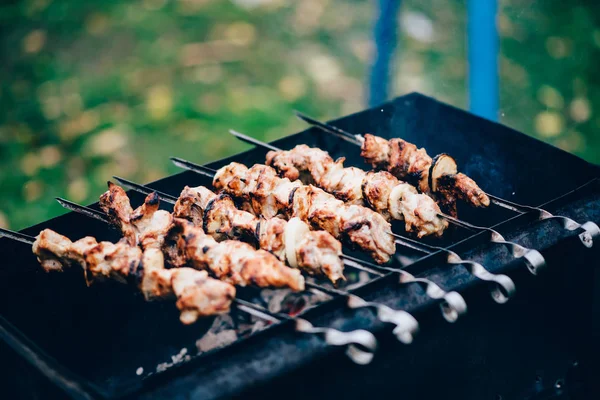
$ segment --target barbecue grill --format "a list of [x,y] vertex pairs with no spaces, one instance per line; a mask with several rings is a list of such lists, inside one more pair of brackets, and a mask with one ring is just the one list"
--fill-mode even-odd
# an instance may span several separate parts
[[[370,133],[387,138],[398,136],[426,148],[430,154],[445,152],[453,155],[463,170],[499,202],[483,210],[459,206],[460,221],[440,239],[409,239],[401,226],[393,226],[402,244],[388,270],[372,269],[364,262],[348,274],[350,279],[338,289],[314,279],[315,291],[293,294],[284,290],[239,289],[240,304],[227,315],[203,319],[191,326],[182,326],[171,303],[147,303],[123,286],[107,283],[86,288],[76,269],[57,275],[41,273],[29,245],[0,238],[2,315],[0,321],[1,353],[9,366],[2,379],[9,398],[61,397],[86,398],[193,398],[214,399],[240,396],[310,398],[340,397],[361,398],[375,393],[413,398],[588,398],[594,389],[594,353],[599,331],[593,322],[595,268],[598,263],[597,225],[600,220],[600,168],[510,129],[414,93],[377,107],[330,122],[326,129],[334,127],[353,134]],[[345,156],[348,164],[366,168],[355,145],[317,126],[270,143],[285,150],[301,143],[327,150],[334,157]],[[72,212],[21,231],[31,236],[48,227],[74,239],[87,235],[116,242],[120,235],[99,218],[89,218]],[[146,185],[162,195],[162,207],[169,209],[168,196],[177,196],[184,186],[210,185],[211,179],[190,170]],[[397,329],[410,319],[389,324],[378,307],[360,307],[362,300],[408,313],[418,321],[419,332],[410,345],[398,342]],[[200,168],[205,172],[235,160],[248,165],[263,162],[266,149],[259,147]],[[370,340],[353,340],[365,330],[377,335],[378,350]],[[467,310],[445,296],[451,292],[467,302]],[[143,194],[130,190],[133,205],[143,202]],[[362,254],[343,249],[348,255],[367,261]],[[93,203],[87,212],[97,215],[98,205]],[[543,209],[522,207],[518,204],[542,205]],[[347,291],[357,296],[348,301]],[[402,268],[409,274],[392,272]]]

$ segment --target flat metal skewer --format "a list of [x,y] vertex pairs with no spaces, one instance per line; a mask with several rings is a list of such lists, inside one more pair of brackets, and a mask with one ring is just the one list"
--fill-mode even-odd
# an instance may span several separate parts
[[[494,300],[499,303],[505,303],[514,293],[516,288],[513,281],[507,276],[503,274],[494,274],[488,271],[482,264],[469,260],[463,260],[454,252],[444,248],[427,245],[401,235],[393,234],[396,239],[396,243],[408,248],[428,254],[440,251],[447,253],[447,262],[450,264],[463,265],[469,270],[471,274],[482,280],[492,283],[494,286],[491,294]],[[237,138],[245,142],[261,147],[277,151],[283,151],[281,149],[269,144],[263,142],[234,130],[228,131]],[[536,251],[536,253],[527,254],[526,263],[530,271],[537,271],[540,267],[540,257],[544,265],[546,263],[540,253]],[[537,263],[535,269],[530,260]]]
[[[347,297],[347,303],[348,307],[353,309],[362,308],[371,308],[375,309],[378,319],[383,322],[394,324],[395,327],[393,331],[398,340],[406,344],[412,343],[414,336],[419,330],[419,325],[417,320],[409,313],[403,310],[395,310],[381,303],[369,302],[349,292],[329,288],[308,282],[305,285],[313,290],[317,290],[332,296],[341,295]],[[78,212],[84,207],[77,204],[61,198],[56,198],[59,203],[71,211]],[[87,212],[82,214],[90,217],[89,213]],[[99,211],[91,210],[96,213],[103,213]],[[113,225],[109,221],[107,224]]]
[[[346,353],[355,363],[363,365],[370,363],[378,346],[376,338],[371,332],[361,329],[347,332],[343,332],[332,328],[324,327],[315,327],[307,320],[282,313],[274,313],[261,306],[235,297],[233,300],[238,310],[246,313],[270,323],[278,323],[284,320],[293,320],[295,323],[295,327],[298,332],[313,334],[323,334],[327,344],[337,346],[347,346]],[[22,233],[0,228],[0,238],[4,237],[27,244],[31,246],[35,242],[36,238]]]
[[[589,221],[582,224],[568,217],[555,215],[541,208],[524,205],[512,202],[487,193],[486,194],[494,205],[519,213],[537,212],[539,220],[554,219],[561,221],[563,228],[570,231],[581,229],[585,230],[578,236],[583,245],[589,248],[593,247],[593,240],[600,236],[600,228],[596,223]],[[309,124],[317,127],[324,131],[350,142],[361,147],[364,140],[362,135],[358,135],[352,134],[332,125],[319,121],[304,114],[296,111],[296,116]]]
[[[400,283],[408,284],[413,282],[421,285],[429,297],[436,300],[442,300],[440,307],[444,318],[449,322],[455,322],[462,315],[466,313],[467,307],[466,303],[461,295],[455,291],[447,292],[442,289],[434,282],[424,278],[416,278],[411,274],[403,270],[389,267],[384,267],[373,264],[342,254],[342,261],[347,266],[381,277],[391,273],[399,274],[400,278]],[[117,176],[112,177],[121,185],[146,195],[153,193],[157,194],[161,200],[171,204],[175,204],[179,198],[174,196],[128,180]],[[315,289],[323,290],[320,287]]]

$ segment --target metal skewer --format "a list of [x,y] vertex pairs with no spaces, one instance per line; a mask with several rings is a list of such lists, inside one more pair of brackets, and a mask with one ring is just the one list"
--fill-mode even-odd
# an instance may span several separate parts
[[[363,365],[370,363],[377,348],[377,341],[374,335],[370,332],[366,330],[360,329],[348,332],[343,332],[332,328],[324,327],[315,327],[308,321],[304,319],[290,316],[284,313],[274,313],[263,307],[241,299],[235,298],[233,300],[237,309],[258,318],[270,323],[278,323],[284,320],[291,320],[295,321],[295,329],[299,332],[313,334],[323,334],[327,344],[335,346],[347,346],[346,353],[353,362]],[[36,238],[22,233],[0,228],[0,238],[4,237],[27,244],[31,246],[35,242]]]
[[[341,295],[346,296],[348,300],[347,303],[349,308],[355,309],[360,308],[371,308],[375,309],[378,319],[383,322],[390,323],[395,325],[393,332],[401,343],[410,344],[414,339],[414,335],[419,331],[419,325],[417,320],[409,313],[403,310],[395,310],[381,303],[368,302],[351,293],[326,287],[308,282],[304,284],[312,290],[320,291],[332,296]],[[64,207],[70,210],[78,213],[85,207],[78,204],[61,198],[55,199]],[[89,216],[89,210],[81,214]],[[93,212],[103,214],[100,211],[92,210]]]
[[[581,224],[568,217],[555,215],[541,208],[524,205],[512,202],[490,194],[486,193],[492,203],[500,207],[522,214],[530,212],[537,212],[539,220],[552,219],[560,220],[564,229],[571,231],[576,230],[580,228],[584,230],[579,236],[580,240],[586,247],[591,248],[593,245],[593,240],[600,236],[600,228],[596,223],[589,221]],[[364,140],[362,135],[355,135],[329,124],[322,122],[296,111],[297,117],[306,122],[340,138],[361,147]]]
[[[494,300],[499,303],[505,303],[515,293],[515,286],[513,281],[507,276],[503,274],[494,274],[488,271],[482,264],[469,260],[463,260],[453,251],[443,248],[424,244],[404,236],[393,234],[396,239],[396,243],[408,248],[428,254],[434,253],[438,251],[445,252],[447,256],[446,260],[448,264],[463,265],[470,271],[470,273],[480,279],[495,284],[491,293]],[[237,138],[247,143],[277,151],[283,150],[279,148],[233,130],[228,131]],[[529,270],[535,272],[545,264],[545,260],[540,253],[534,250],[535,253],[527,253],[526,261]],[[517,244],[513,244],[509,242],[504,242],[516,247],[522,247]]]
[[[374,264],[367,263],[361,260],[345,255],[341,255],[342,260],[345,265],[381,277],[391,273],[399,274],[400,279],[400,283],[417,283],[421,285],[429,297],[436,300],[441,300],[440,306],[444,317],[448,322],[455,322],[462,315],[466,313],[467,307],[466,303],[461,295],[456,291],[447,292],[442,289],[436,284],[428,279],[420,278],[415,278],[412,274],[400,269],[379,266]],[[178,199],[177,197],[119,177],[115,176],[113,178],[121,185],[143,194],[147,195],[152,193],[156,193],[162,201],[175,205]],[[355,299],[355,304],[360,304],[359,300]],[[323,290],[319,286],[317,290]]]

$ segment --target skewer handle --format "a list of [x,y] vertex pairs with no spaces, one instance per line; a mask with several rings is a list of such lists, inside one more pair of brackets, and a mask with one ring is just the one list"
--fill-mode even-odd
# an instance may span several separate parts
[[440,304],[442,315],[448,322],[452,323],[467,312],[467,305],[462,295],[455,291],[447,292],[434,282],[425,278],[417,278],[405,271],[400,271],[400,283],[410,283],[412,282],[420,284],[424,289],[428,297],[438,300],[443,300]]
[[539,251],[525,247],[515,242],[508,241],[498,232],[492,228],[479,226],[469,223],[445,214],[438,214],[456,225],[471,230],[486,231],[490,233],[490,241],[494,243],[505,245],[511,253],[513,257],[517,258],[524,257],[528,268],[532,274],[537,275],[539,270],[546,266],[546,261]]
[[336,289],[327,288],[307,282],[306,286],[331,295],[338,295],[347,297],[347,304],[350,309],[367,308],[372,308],[376,310],[377,319],[382,322],[395,324],[394,333],[398,339],[403,343],[408,344],[412,343],[415,335],[419,329],[417,320],[410,314],[403,310],[395,310],[381,303],[367,301],[362,298],[348,292]]
[[448,250],[444,250],[447,254],[447,261],[449,264],[462,265],[468,269],[470,273],[479,279],[485,281],[492,283],[494,286],[491,292],[491,296],[497,303],[502,304],[507,302],[514,294],[516,290],[516,287],[512,279],[506,275],[502,274],[494,274],[488,271],[484,266],[477,262],[469,260],[463,260],[455,252]]
[[365,365],[371,362],[378,347],[377,340],[373,334],[366,330],[360,329],[348,332],[344,332],[331,328],[319,327],[315,327],[307,320],[300,318],[295,319],[296,324],[295,329],[299,332],[314,334],[323,334],[327,344],[334,346],[347,346],[346,353],[351,360],[357,364],[361,365]]
[[564,229],[571,231],[576,230],[580,228],[584,230],[579,236],[580,240],[585,247],[590,248],[593,246],[593,241],[600,236],[600,227],[595,223],[591,221],[588,221],[582,224],[568,217],[564,216],[555,215],[541,208],[523,205],[511,202],[507,200],[488,194],[493,203],[497,205],[520,213],[535,212],[539,213],[539,220],[555,219],[560,221]]
[[427,296],[435,300],[442,300],[440,307],[444,318],[449,322],[455,322],[458,318],[466,313],[467,307],[465,300],[459,293],[454,291],[448,292],[444,291],[441,287],[431,280],[424,278],[417,278],[408,272],[399,268],[385,267],[369,263],[359,260],[347,255],[343,255],[344,263],[357,269],[366,271],[370,273],[377,273],[377,271],[384,271],[388,273],[394,273],[399,275],[399,284],[404,284],[417,283],[423,287]]
[[369,302],[357,296],[351,295],[348,298],[348,306],[353,309],[368,307],[373,307],[377,312],[377,316],[380,321],[394,324],[395,326],[393,332],[399,341],[405,344],[411,344],[419,330],[419,325],[417,320],[409,313],[403,310],[395,310],[383,304],[379,303]]

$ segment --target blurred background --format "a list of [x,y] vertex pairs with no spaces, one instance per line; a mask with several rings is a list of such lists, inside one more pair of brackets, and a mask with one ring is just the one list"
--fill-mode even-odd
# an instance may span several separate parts
[[[122,0],[5,0],[0,7],[0,226],[18,230],[64,212],[53,198],[60,195],[77,202],[92,203],[105,190],[107,179],[116,174],[145,183],[177,171],[167,157],[175,155],[202,163],[247,149],[226,133],[230,127],[268,141],[305,128],[293,115],[294,108],[327,120],[368,107],[370,70],[375,56],[374,29],[382,1],[314,0]],[[600,5],[599,1],[519,0],[498,0],[497,26],[500,37],[499,65],[500,97],[497,120],[595,163],[600,163],[600,112],[600,78],[596,71],[600,61]],[[393,15],[399,41],[392,60],[389,96],[418,91],[462,108],[468,108],[467,1],[441,0],[402,0],[397,15]]]

